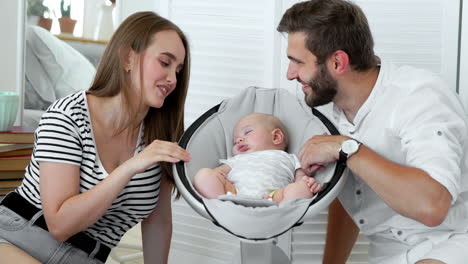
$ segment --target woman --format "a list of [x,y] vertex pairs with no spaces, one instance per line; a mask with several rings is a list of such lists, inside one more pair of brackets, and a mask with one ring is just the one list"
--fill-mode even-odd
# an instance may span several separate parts
[[190,154],[176,144],[183,131],[183,113],[188,84],[190,61],[189,47],[186,38],[180,29],[171,22],[151,12],[140,12],[130,16],[119,26],[105,50],[94,81],[89,90],[76,93],[59,100],[49,107],[35,133],[36,139],[34,152],[21,186],[5,197],[0,206],[0,263],[104,263],[111,248],[117,244],[125,232],[142,220],[144,258],[146,263],[167,263],[172,229],[170,197],[174,184],[171,169],[171,163],[190,160]]

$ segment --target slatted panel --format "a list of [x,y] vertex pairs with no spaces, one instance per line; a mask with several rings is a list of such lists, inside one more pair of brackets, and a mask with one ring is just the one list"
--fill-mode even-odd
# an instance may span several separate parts
[[264,29],[264,10],[269,1],[249,1],[245,0],[237,1],[218,1],[212,0],[206,1],[174,0],[171,5],[170,18],[180,26],[188,35],[192,49],[192,76],[187,100],[186,123],[190,123],[211,107],[226,98],[231,97],[238,93],[240,89],[254,85],[262,86],[264,82],[264,72],[268,67],[265,63],[265,53],[264,41],[267,33]]
[[434,0],[396,0],[392,1],[374,0],[359,0],[355,2],[362,7],[368,18],[374,37],[376,53],[383,58],[390,59],[398,64],[411,65],[430,70],[443,76],[451,85],[452,89],[456,90],[456,73],[458,45],[458,15],[459,1],[455,0],[450,1]]
[[[186,125],[190,124],[205,111],[223,99],[236,95],[239,90],[251,85],[268,86],[278,76],[268,76],[270,72],[280,72],[280,86],[289,89],[299,97],[303,97],[302,93],[295,83],[286,80],[287,59],[285,53],[287,44],[286,39],[282,38],[280,51],[274,55],[273,64],[278,61],[281,69],[271,70],[272,56],[272,44],[264,40],[271,40],[276,28],[274,13],[270,10],[281,9],[280,15],[297,0],[270,1],[266,0],[249,1],[245,0],[233,1],[210,0],[206,1],[174,0],[169,2],[169,18],[179,25],[188,35],[192,49],[192,75],[186,107]],[[450,82],[455,83],[456,77],[456,36],[458,15],[456,9],[459,1],[425,0],[361,0],[356,2],[362,6],[368,17],[374,36],[378,55],[401,64],[410,64],[440,73]],[[233,253],[239,248],[237,239],[200,217],[184,202],[174,202],[174,233],[171,252],[172,259],[182,254],[193,263],[230,263]],[[305,222],[303,226],[294,229],[291,236],[291,256],[294,264],[305,263],[320,263],[325,241],[326,211]],[[367,263],[367,240],[360,235],[348,263]]]
[[[360,5],[366,14],[374,37],[376,54],[381,57],[392,61],[398,64],[402,64],[425,68],[440,74],[455,88],[456,80],[458,15],[457,10],[460,1],[424,0],[356,0],[356,4]],[[294,264],[311,263],[321,263],[325,241],[327,211],[305,222],[303,226],[292,230],[292,258]],[[303,98],[303,93],[297,83],[286,80],[285,75],[289,61],[286,57],[287,39],[282,37],[281,52],[281,86],[292,90],[298,98]],[[368,241],[362,234],[358,239],[347,263],[367,263]],[[295,3],[301,1],[293,0],[284,0],[283,5],[283,12]]]
[[[190,84],[186,107],[186,122],[187,126],[207,110],[225,99],[238,94],[240,90],[252,85],[265,86],[265,76],[269,66],[265,54],[270,47],[265,47],[265,40],[271,32],[265,29],[265,8],[274,3],[267,0],[246,1],[248,0],[228,1],[209,0],[205,1],[175,0],[170,2],[169,18],[182,28],[189,38],[192,50],[192,68]],[[239,240],[194,212],[183,200],[173,203],[174,232],[171,251],[171,263],[230,263],[233,256],[239,249]]]
[[[173,203],[173,237],[171,247],[171,257],[175,262],[171,261],[171,263],[189,263],[184,261],[180,253],[191,253],[190,257],[191,263],[228,263],[233,258],[233,254],[239,249],[239,244],[238,239],[223,230],[204,218],[201,217],[188,206],[185,201],[181,200]],[[199,261],[196,261],[192,258],[198,258]]]
[[461,36],[462,36],[461,43],[464,43],[461,45],[460,56],[459,85],[458,89],[460,96],[465,107],[465,111],[468,115],[468,75],[466,74],[468,71],[468,3],[463,6],[463,11],[462,15],[463,19],[463,23],[461,26],[461,31],[462,29]]
[[[327,212],[325,211],[314,217],[309,219],[302,225],[293,229],[291,241],[292,241],[292,247],[291,258],[293,264],[318,264],[322,263],[323,252],[325,247],[327,220]],[[363,235],[359,235],[358,239],[354,247],[351,255],[347,263],[350,264],[367,263],[367,258],[368,244],[367,240]]]

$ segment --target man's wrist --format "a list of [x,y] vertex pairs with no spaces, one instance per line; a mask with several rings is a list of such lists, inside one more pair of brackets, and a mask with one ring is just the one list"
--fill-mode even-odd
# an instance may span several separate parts
[[348,159],[352,156],[358,152],[362,144],[362,143],[355,139],[351,138],[350,138],[343,141],[340,148],[338,162],[346,165]]

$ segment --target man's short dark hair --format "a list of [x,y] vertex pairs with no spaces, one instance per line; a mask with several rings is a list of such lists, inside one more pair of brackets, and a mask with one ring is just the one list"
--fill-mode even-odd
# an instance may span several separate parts
[[373,50],[374,45],[373,38],[368,23],[367,19],[361,8],[351,2],[344,0],[312,0],[301,2],[294,5],[285,12],[277,28],[280,33],[294,33],[301,32],[306,34],[306,46],[317,58],[319,64],[325,62],[336,50],[342,50],[347,53],[350,59],[350,64],[353,69],[359,71],[365,71],[377,65],[377,59]]

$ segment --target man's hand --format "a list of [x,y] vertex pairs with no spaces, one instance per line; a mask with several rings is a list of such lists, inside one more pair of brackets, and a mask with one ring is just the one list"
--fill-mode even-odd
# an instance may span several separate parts
[[339,159],[339,153],[341,145],[344,140],[349,139],[349,137],[343,136],[321,135],[311,137],[303,146],[300,151],[298,156],[301,163],[302,167],[307,175],[311,175],[320,169],[324,167],[329,163],[334,162]]

